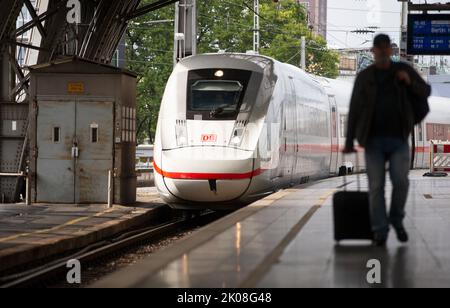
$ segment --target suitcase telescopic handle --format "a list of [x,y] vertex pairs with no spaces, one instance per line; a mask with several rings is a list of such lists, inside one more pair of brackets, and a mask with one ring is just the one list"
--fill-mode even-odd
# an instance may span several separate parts
[[[344,187],[344,191],[347,191],[347,184],[348,186],[347,177],[347,169],[343,177]],[[359,172],[356,172],[357,178],[357,183],[358,191],[361,191],[361,181]],[[355,165],[353,169],[354,171],[358,168],[359,164],[359,153],[358,151],[354,153],[356,157],[356,167]],[[347,153],[345,153],[344,155],[344,159],[346,155],[351,155]]]

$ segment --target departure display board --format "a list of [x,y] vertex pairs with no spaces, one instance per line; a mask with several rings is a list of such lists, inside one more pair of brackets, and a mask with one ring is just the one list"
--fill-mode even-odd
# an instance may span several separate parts
[[407,53],[410,55],[450,55],[450,14],[409,14],[408,21],[408,46]]

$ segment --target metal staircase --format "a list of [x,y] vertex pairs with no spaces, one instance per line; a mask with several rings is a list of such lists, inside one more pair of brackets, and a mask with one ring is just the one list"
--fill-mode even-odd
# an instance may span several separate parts
[[21,178],[17,176],[22,168],[25,154],[25,147],[24,147],[28,118],[28,104],[17,104],[13,102],[12,90],[14,86],[15,81],[13,64],[11,62],[11,54],[15,59],[15,48],[8,43],[15,38],[14,31],[16,27],[16,20],[24,3],[23,0],[0,0],[0,42],[0,81],[1,85],[0,92],[0,195],[0,203],[17,201],[18,192],[21,187]]
[[2,102],[0,105],[0,122],[1,120],[0,132],[0,201],[4,202],[16,202],[21,190],[23,188],[20,174],[24,169],[26,153],[28,118],[28,104],[24,103],[8,103]]

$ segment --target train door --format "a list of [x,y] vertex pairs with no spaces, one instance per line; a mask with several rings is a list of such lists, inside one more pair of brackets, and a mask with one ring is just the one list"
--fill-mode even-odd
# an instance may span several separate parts
[[290,122],[288,125],[290,132],[290,145],[289,149],[290,157],[290,182],[294,184],[297,173],[297,169],[296,167],[298,158],[299,150],[299,142],[298,138],[299,138],[297,131],[297,100],[294,80],[290,78],[290,94],[291,92],[290,99],[289,116],[288,121]]
[[330,167],[330,174],[336,175],[338,167],[339,146],[338,129],[337,124],[338,126],[338,118],[337,120],[338,113],[336,100],[335,96],[329,96],[330,108],[330,116],[331,138],[331,144]]

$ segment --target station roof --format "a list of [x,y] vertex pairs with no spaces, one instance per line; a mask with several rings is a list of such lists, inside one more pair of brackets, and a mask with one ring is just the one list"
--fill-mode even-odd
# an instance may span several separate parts
[[129,70],[118,68],[113,66],[95,62],[90,60],[77,57],[68,57],[66,58],[58,59],[51,62],[32,66],[30,68],[31,72],[36,73],[41,73],[45,74],[56,73],[84,74],[124,74],[128,75],[132,77],[137,77],[137,74]]

